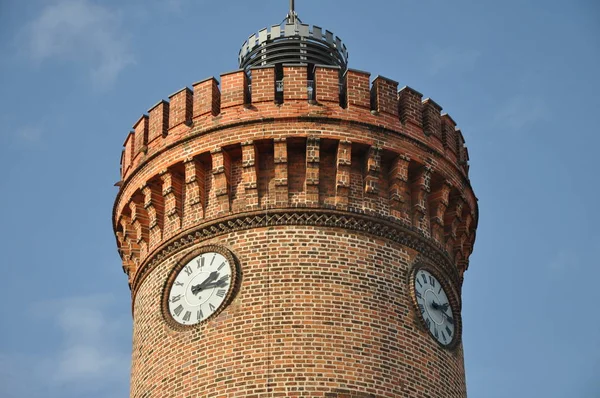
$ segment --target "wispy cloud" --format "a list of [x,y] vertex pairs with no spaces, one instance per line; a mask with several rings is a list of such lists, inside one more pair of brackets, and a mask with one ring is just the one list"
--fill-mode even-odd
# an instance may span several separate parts
[[38,16],[25,27],[21,37],[25,42],[25,47],[30,57],[37,61],[41,61],[52,58],[56,58],[75,61],[88,68],[93,83],[99,87],[104,87],[112,85],[122,70],[135,62],[131,48],[119,14],[105,5],[97,4],[89,0],[57,0],[43,8]]
[[462,49],[455,47],[447,47],[445,48],[433,48],[429,50],[429,73],[432,75],[436,75],[448,70],[465,72],[471,70],[475,67],[481,52],[470,49]]
[[46,356],[9,355],[0,353],[0,392],[1,396],[37,396],[38,391],[30,390],[35,387],[51,396],[53,392],[59,392],[61,396],[89,396],[100,393],[104,396],[122,396],[126,393],[129,376],[130,351],[123,347],[128,347],[130,332],[125,321],[111,316],[115,304],[112,296],[102,295],[94,295],[36,303],[31,310],[33,320],[44,324],[48,333],[59,332],[60,344]]
[[41,150],[45,149],[44,136],[46,132],[39,124],[27,124],[5,129],[2,133],[6,135],[8,145],[11,149],[26,150]]
[[550,113],[543,99],[525,96],[521,95],[517,95],[507,101],[501,106],[496,114],[495,123],[506,125],[512,129],[518,130],[529,126],[538,122],[548,120]]
[[88,385],[94,389],[105,383],[111,383],[123,380],[124,375],[127,379],[130,360],[129,352],[121,352],[117,347],[119,332],[123,331],[125,324],[109,317],[109,310],[113,302],[111,296],[98,296],[77,297],[38,304],[35,309],[41,319],[46,318],[49,313],[51,320],[61,333],[63,339],[62,344],[53,361],[53,368],[50,374],[50,381],[60,384]]
[[24,126],[17,130],[16,135],[18,139],[27,143],[34,144],[41,142],[42,133],[42,129],[37,126]]

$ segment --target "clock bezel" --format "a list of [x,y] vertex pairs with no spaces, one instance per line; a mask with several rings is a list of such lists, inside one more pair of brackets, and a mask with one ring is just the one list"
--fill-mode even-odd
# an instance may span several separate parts
[[[161,309],[166,323],[172,328],[176,330],[188,330],[200,327],[218,316],[230,303],[237,292],[239,283],[241,279],[241,268],[232,251],[225,247],[213,244],[209,244],[197,248],[191,251],[178,260],[165,281],[162,294],[161,303]],[[173,285],[177,277],[182,270],[191,260],[205,253],[217,253],[226,258],[230,265],[231,269],[231,282],[227,293],[224,299],[214,312],[206,318],[199,322],[187,325],[179,322],[172,316],[169,310],[169,296]]]
[[[452,351],[456,349],[462,339],[462,329],[461,304],[458,298],[459,296],[452,282],[447,278],[442,276],[446,275],[434,265],[428,262],[421,260],[417,260],[412,266],[409,273],[409,290],[415,316],[418,320],[417,322],[420,328],[425,331],[432,340],[442,348]],[[424,318],[419,310],[416,292],[415,279],[419,270],[427,271],[432,274],[441,285],[449,301],[453,314],[455,322],[454,334],[452,340],[447,344],[443,344],[433,335],[428,327]]]

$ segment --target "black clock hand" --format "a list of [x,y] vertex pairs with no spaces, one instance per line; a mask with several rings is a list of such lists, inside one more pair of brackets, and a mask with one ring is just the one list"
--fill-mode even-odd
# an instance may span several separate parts
[[443,305],[438,304],[434,301],[432,301],[432,307],[435,309],[439,309],[443,311],[446,311],[448,309],[449,305],[449,303],[441,304]]
[[219,275],[218,271],[214,271],[210,273],[210,275],[203,282],[197,285],[193,286],[192,286],[191,290],[194,295],[200,292],[204,289],[206,288],[206,286],[216,279],[217,279]]
[[442,313],[446,318],[450,324],[454,324],[454,319],[449,315],[445,312],[448,309],[449,305],[450,304],[446,303],[442,305],[438,304],[434,301],[432,301],[432,307],[437,310],[441,310]]
[[227,281],[225,280],[218,280],[220,281],[213,282],[202,286],[202,290],[203,290],[215,287],[223,287],[227,285]]
[[444,312],[442,312],[446,317],[447,321],[451,324],[454,324],[454,319],[450,316]]

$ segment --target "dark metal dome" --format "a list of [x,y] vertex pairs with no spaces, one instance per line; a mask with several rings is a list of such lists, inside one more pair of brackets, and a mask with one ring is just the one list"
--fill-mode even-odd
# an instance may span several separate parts
[[293,8],[293,1],[290,1],[290,12],[286,18],[284,25],[274,25],[269,29],[265,28],[250,36],[248,40],[243,43],[238,57],[240,69],[248,69],[252,67],[270,65],[297,63],[339,66],[343,72],[347,69],[348,53],[346,47],[338,36],[327,30],[323,31],[321,27],[304,24],[297,16]]

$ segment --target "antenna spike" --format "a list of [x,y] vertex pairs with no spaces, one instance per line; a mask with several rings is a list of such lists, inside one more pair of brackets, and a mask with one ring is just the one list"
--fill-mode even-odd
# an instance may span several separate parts
[[287,22],[290,23],[295,23],[296,21],[295,5],[295,1],[294,0],[290,0],[290,9],[287,18]]

